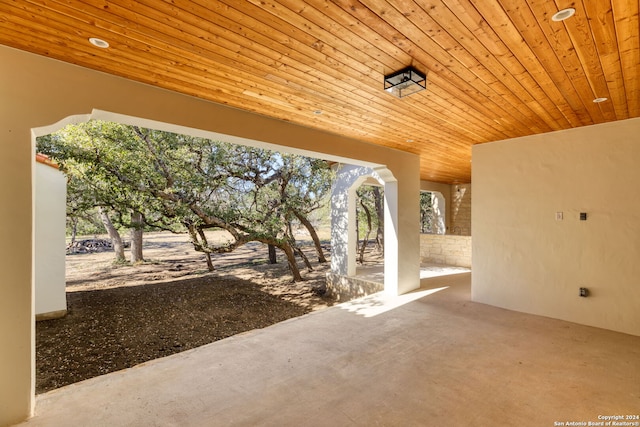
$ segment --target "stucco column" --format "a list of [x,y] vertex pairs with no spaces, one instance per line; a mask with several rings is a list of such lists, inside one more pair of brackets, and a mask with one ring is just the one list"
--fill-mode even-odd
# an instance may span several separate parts
[[34,183],[35,203],[34,251],[35,313],[38,319],[47,319],[65,316],[67,310],[66,295],[65,266],[66,204],[66,193],[67,183],[66,176],[60,171],[55,163],[48,162],[45,157],[39,156],[35,165],[35,172],[36,178]]
[[[375,179],[379,184],[384,186],[384,286],[385,292],[395,295],[409,291],[419,286],[419,266],[401,270],[401,258],[411,262],[411,256],[412,246],[407,235],[413,233],[417,236],[419,231],[417,220],[413,230],[406,229],[401,223],[398,206],[402,203],[406,203],[410,207],[412,199],[408,197],[404,200],[399,200],[399,185],[392,173],[386,168],[373,168],[351,165],[342,165],[337,172],[336,181],[332,190],[332,204],[331,215],[332,233],[331,237],[332,245],[332,273],[349,277],[355,276],[356,270],[357,241],[356,220],[356,189],[369,178]],[[401,247],[401,238],[403,238],[407,246]],[[415,198],[418,198],[419,192],[415,191]]]
[[[386,293],[393,295],[398,295],[419,286],[419,269],[416,273],[416,283],[412,286],[405,286],[405,290],[401,284],[403,280],[400,273],[399,260],[400,255],[399,236],[398,231],[399,227],[398,208],[398,183],[395,181],[385,183],[384,192],[384,269],[385,273],[384,280],[384,289]],[[416,224],[416,236],[419,232]]]
[[[33,413],[35,360],[33,356],[34,336],[32,278],[33,237],[32,232],[33,223],[32,204],[32,165],[35,154],[31,144],[30,129],[6,123],[12,117],[6,110],[12,108],[9,102],[0,102],[0,124],[3,152],[0,156],[0,238],[0,269],[2,276],[0,285],[0,425],[21,421]],[[3,86],[12,84],[0,77]]]
[[343,276],[349,276],[348,262],[349,218],[348,212],[349,200],[348,184],[344,176],[339,171],[332,189],[331,200],[331,271],[336,274]]

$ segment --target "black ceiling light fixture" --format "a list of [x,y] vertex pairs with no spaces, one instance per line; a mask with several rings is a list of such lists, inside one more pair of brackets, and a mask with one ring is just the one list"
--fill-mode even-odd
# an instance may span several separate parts
[[401,98],[418,92],[426,89],[426,75],[420,72],[413,67],[410,66],[401,70],[388,75],[384,77],[384,90],[399,98]]

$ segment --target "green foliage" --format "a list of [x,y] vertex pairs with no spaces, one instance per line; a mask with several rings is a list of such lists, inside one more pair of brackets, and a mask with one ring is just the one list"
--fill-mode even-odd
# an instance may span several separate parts
[[433,207],[433,197],[431,192],[424,192],[424,191],[420,193],[420,233],[435,233],[435,213]]
[[103,225],[99,219],[96,212],[92,209],[81,213],[77,211],[72,213],[67,210],[66,233],[67,236],[77,235],[82,236],[87,236],[91,235],[104,234],[105,230]]
[[[96,206],[105,206],[118,213],[115,223],[129,227],[133,211],[141,212],[146,225],[175,231],[179,227],[186,227],[190,232],[196,249],[208,252],[225,252],[254,239],[281,247],[289,240],[288,223],[298,214],[305,216],[321,207],[329,192],[333,174],[326,162],[295,155],[213,141],[201,138],[101,121],[92,121],[87,123],[72,125],[52,135],[37,139],[38,151],[48,155],[59,163],[69,179],[69,215],[84,216]],[[207,228],[220,228],[230,232],[234,240],[223,247],[212,247],[198,238],[199,231]]]

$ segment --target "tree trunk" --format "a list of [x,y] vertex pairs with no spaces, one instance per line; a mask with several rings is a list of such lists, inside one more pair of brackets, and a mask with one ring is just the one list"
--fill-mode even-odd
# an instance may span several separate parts
[[71,243],[72,247],[74,242],[75,244],[77,233],[77,227],[78,221],[77,217],[71,217],[72,229]]
[[355,228],[356,232],[355,236],[356,240],[356,247],[358,247],[359,246],[360,238],[359,209],[356,201],[355,221]]
[[207,252],[204,252],[206,262],[208,271],[214,271],[214,267],[212,262],[211,253]]
[[[214,271],[214,267],[212,262],[211,253],[208,251],[204,251],[208,270],[210,271]],[[198,233],[201,239],[204,246],[204,247],[208,247],[208,242],[206,238],[206,234],[202,228],[198,228]]]
[[287,242],[278,247],[284,251],[288,261],[289,267],[293,277],[293,281],[295,282],[299,281],[303,281],[296,263],[295,255],[292,248]]
[[277,264],[276,248],[274,245],[270,244],[268,244],[268,252],[269,264]]
[[114,249],[116,262],[125,262],[124,246],[120,235],[116,228],[113,225],[106,211],[103,207],[98,207],[99,216],[111,240]]
[[[214,271],[214,267],[212,263],[210,251],[206,250],[206,237],[203,230],[198,227],[197,231],[195,226],[189,223],[184,223],[184,224],[188,231],[193,245],[195,250],[204,253],[207,266],[209,271]],[[198,234],[202,238],[205,246],[203,246],[203,243],[199,241]]]
[[76,248],[74,244],[76,240],[77,234],[77,225],[78,221],[77,217],[70,217],[71,227],[72,233],[71,237],[71,241],[67,248],[70,249],[71,253],[75,253],[77,252]]
[[294,255],[294,260],[297,253],[303,260],[309,271],[312,271],[313,269],[308,259],[302,250],[298,246],[295,238],[293,233],[291,221],[289,219],[287,222],[288,238],[290,243],[289,244],[292,250]]
[[376,245],[378,250],[382,252],[384,251],[384,204],[383,197],[381,191],[379,187],[374,187],[373,190],[374,198],[374,202],[376,210],[376,214],[378,218],[378,225],[376,235]]
[[359,256],[359,261],[362,265],[364,262],[364,254],[372,228],[371,214],[368,208],[365,204],[361,198],[361,205],[365,213],[367,221],[367,231],[361,245]]
[[303,225],[307,228],[314,243],[315,248],[318,255],[318,262],[323,263],[327,262],[325,257],[323,251],[319,238],[315,229],[309,220],[305,216],[298,212],[294,210],[294,214]]
[[296,254],[297,253],[303,260],[308,270],[309,271],[313,271],[313,268],[306,255],[302,250],[301,248],[296,245],[291,246]]
[[133,264],[140,263],[144,261],[143,256],[143,218],[140,212],[136,211],[132,213],[131,218],[132,227],[130,232],[131,236],[131,263]]

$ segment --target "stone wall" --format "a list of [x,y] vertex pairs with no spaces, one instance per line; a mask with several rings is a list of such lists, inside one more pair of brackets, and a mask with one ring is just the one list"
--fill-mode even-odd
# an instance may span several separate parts
[[424,234],[420,234],[420,254],[421,262],[426,263],[430,263],[443,264],[471,268],[471,236],[446,235]]

